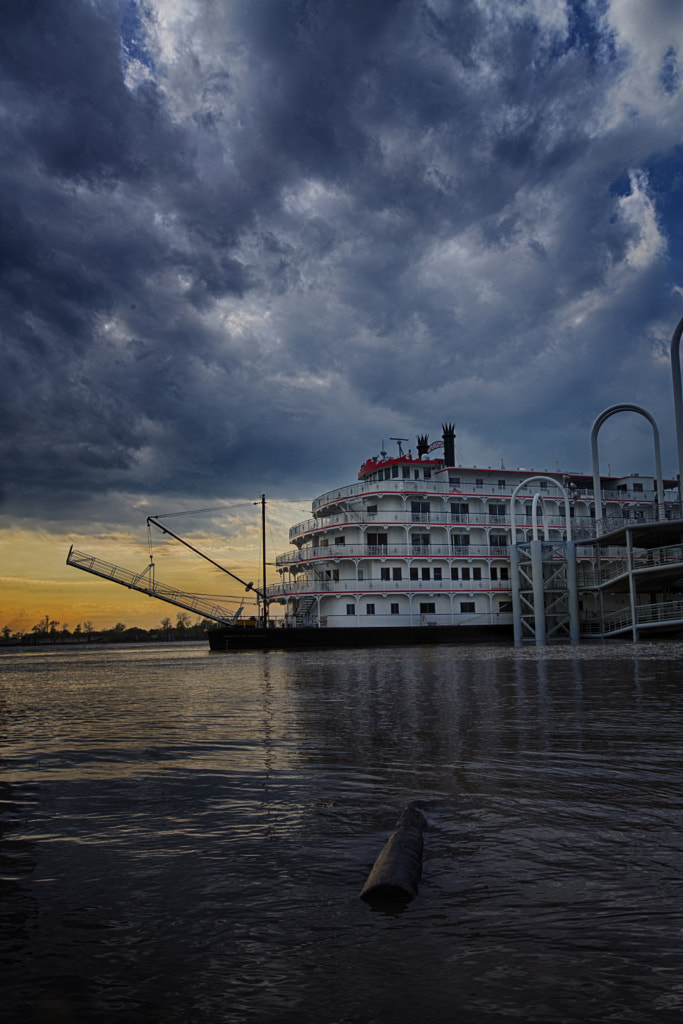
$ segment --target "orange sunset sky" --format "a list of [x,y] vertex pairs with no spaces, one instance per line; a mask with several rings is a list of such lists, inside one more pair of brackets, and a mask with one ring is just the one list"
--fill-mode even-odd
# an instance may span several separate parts
[[[140,572],[150,563],[146,529],[114,535],[21,530],[17,527],[0,531],[0,629],[7,624],[13,632],[27,632],[46,615],[71,631],[78,623],[91,622],[95,629],[110,628],[119,621],[128,626],[155,627],[167,616],[174,622],[180,608],[105,580],[65,564],[70,546],[110,563]],[[230,608],[237,609],[244,592],[240,585],[177,543],[156,532],[152,535],[156,580],[194,594],[210,594]],[[258,583],[261,575],[261,539],[260,520],[256,509],[237,523],[233,522],[225,537],[215,534],[193,535],[190,542],[241,578]],[[267,557],[270,562],[288,546],[287,529],[290,523],[276,513],[267,517]],[[277,579],[275,566],[268,565],[268,583]],[[183,537],[183,530],[176,522],[173,530]],[[253,605],[253,600],[244,606],[247,612]]]

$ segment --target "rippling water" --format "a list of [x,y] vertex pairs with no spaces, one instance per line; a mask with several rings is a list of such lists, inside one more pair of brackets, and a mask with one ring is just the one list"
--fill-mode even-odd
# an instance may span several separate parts
[[[404,1022],[592,1021],[679,1022],[683,1013],[683,683],[680,669],[683,646],[672,642],[515,650],[494,646],[210,655],[203,645],[41,649],[0,653],[2,953],[4,1020],[25,1022],[311,1022],[333,1024]],[[403,910],[372,909],[357,897],[400,812],[410,800],[422,800],[428,822],[419,896]]]

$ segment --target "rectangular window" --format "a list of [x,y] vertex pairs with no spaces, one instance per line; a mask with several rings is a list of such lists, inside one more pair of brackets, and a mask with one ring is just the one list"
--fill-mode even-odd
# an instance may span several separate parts
[[402,468],[402,475],[404,479],[409,478],[410,476],[410,467],[404,465]]
[[388,581],[390,578],[390,568],[381,568],[380,572],[380,576],[381,580],[384,580]]
[[393,580],[401,581],[402,577],[402,570],[399,566],[398,568],[392,568],[392,576]]
[[351,603],[350,603],[346,605],[346,614],[349,615],[355,615],[355,604]]
[[430,534],[424,534],[412,533],[411,536],[411,542],[414,547],[428,546],[430,541]]
[[505,516],[505,504],[497,503],[489,503],[489,514],[494,516],[503,517]]
[[461,481],[459,477],[451,476],[449,476],[449,483],[457,487],[460,487]]
[[413,522],[429,522],[428,518],[430,510],[430,503],[422,501],[411,501],[411,510]]
[[399,614],[399,604],[397,603],[391,603],[391,615],[395,615]]
[[364,577],[364,570],[359,568],[357,571],[357,577],[358,581],[363,581]]
[[376,515],[378,510],[378,506],[376,505],[369,505],[371,506],[367,506],[366,511],[369,516]]
[[491,567],[490,574],[490,576],[491,580],[496,581],[498,578],[498,568],[494,566],[495,567]]
[[339,537],[335,537],[335,542],[334,540],[335,545],[340,546],[344,546],[345,544],[345,537],[343,536],[337,536]]
[[369,615],[374,615],[375,613],[375,607],[374,603],[369,603],[366,607],[366,613]]
[[496,547],[507,547],[508,543],[508,539],[507,534],[493,534],[493,532],[490,536],[490,542],[491,546]]
[[503,489],[506,485],[506,483],[505,479],[498,479],[498,486]]
[[414,471],[414,479],[417,480],[419,479],[419,471],[420,470],[416,469]]
[[388,535],[385,533],[379,533],[369,532],[366,536],[366,542],[369,547],[387,547]]
[[508,580],[509,578],[509,572],[508,567],[501,567],[500,570],[500,579],[503,580]]
[[431,477],[431,469],[429,468],[425,468],[424,473],[424,478],[426,479],[430,479]]
[[392,478],[397,478],[399,474],[399,465],[395,465],[391,467],[391,474]]
[[459,570],[457,567],[453,567],[452,569],[451,567],[451,580],[458,580],[459,578]]
[[459,503],[451,502],[450,508],[452,516],[461,516],[468,515],[469,511],[469,505],[466,503]]
[[633,487],[633,491],[636,492],[643,492],[643,484],[634,482]]
[[427,566],[427,568],[422,568],[421,573],[421,577],[423,581],[431,579],[430,578],[430,570]]
[[420,602],[420,614],[435,614],[435,602]]
[[384,471],[384,479],[386,480],[390,479],[391,473],[391,468],[386,468]]
[[475,602],[465,601],[460,602],[460,612],[464,614],[465,613],[475,613]]
[[481,568],[476,567],[472,569],[473,579],[476,580],[481,580],[482,576],[482,572]]
[[484,479],[482,478],[476,478],[475,481],[475,485],[478,486],[483,486],[484,484]]
[[464,581],[470,581],[470,570],[467,566],[461,569],[461,579]]
[[410,580],[418,580],[418,568],[416,567],[410,567]]
[[442,579],[442,569],[437,567],[438,568],[434,568],[433,573],[433,577],[435,581],[441,581]]
[[451,534],[451,545],[454,547],[467,547],[469,544],[469,535],[463,534]]

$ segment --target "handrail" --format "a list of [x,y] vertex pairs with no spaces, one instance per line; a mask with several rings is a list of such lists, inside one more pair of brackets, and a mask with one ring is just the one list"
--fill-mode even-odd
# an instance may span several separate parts
[[[464,481],[458,486],[442,481],[429,480],[425,481],[398,480],[378,481],[376,488],[363,481],[332,490],[317,497],[312,503],[313,513],[324,506],[347,498],[360,497],[370,498],[387,494],[412,494],[416,496],[432,494],[436,497],[453,500],[469,497],[485,499],[510,496],[515,488],[514,484],[499,486],[489,482],[479,485],[469,481]],[[616,490],[601,490],[603,500],[641,500],[654,499],[657,493],[656,489],[639,492]],[[580,499],[594,499],[593,489],[580,487],[575,490]],[[533,497],[533,491],[522,489],[519,493]]]
[[212,601],[197,595],[190,594],[157,581],[149,575],[149,582],[146,586],[140,582],[148,571],[136,573],[93,556],[75,550],[72,545],[66,559],[66,564],[148,595],[224,624],[232,624],[237,614]]
[[360,593],[391,594],[398,592],[407,596],[426,592],[454,597],[465,595],[471,592],[488,592],[493,593],[510,591],[510,580],[480,580],[458,581],[459,587],[452,586],[455,581],[447,580],[440,581],[430,580],[360,580],[355,579],[341,580],[321,580],[300,579],[268,585],[268,597],[277,596],[283,597],[314,593]]

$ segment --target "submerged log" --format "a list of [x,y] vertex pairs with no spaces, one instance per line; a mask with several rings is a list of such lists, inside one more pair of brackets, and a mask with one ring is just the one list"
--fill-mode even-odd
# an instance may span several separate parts
[[426,820],[419,810],[410,804],[398,820],[396,829],[383,848],[370,873],[360,894],[360,898],[367,901],[375,899],[392,898],[412,899],[417,893],[422,870],[423,842],[423,832],[426,826]]

